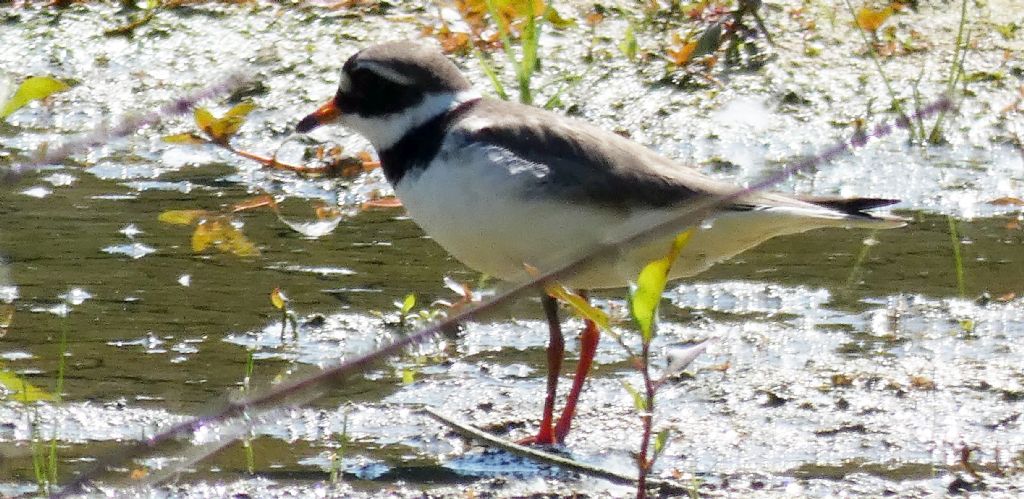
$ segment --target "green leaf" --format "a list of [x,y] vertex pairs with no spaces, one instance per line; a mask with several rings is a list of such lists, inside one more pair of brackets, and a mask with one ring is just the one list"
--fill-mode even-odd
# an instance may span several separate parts
[[10,99],[4,105],[2,111],[0,111],[0,119],[4,119],[33,100],[41,100],[55,93],[66,90],[71,86],[59,80],[49,77],[30,77],[21,84]]
[[23,378],[0,364],[0,387],[4,387],[7,393],[6,400],[18,401],[26,403],[40,401],[58,401],[59,399],[56,395],[39,388],[29,383]]
[[191,240],[192,252],[199,253],[212,246],[224,253],[229,253],[242,257],[259,256],[259,250],[241,231],[224,218],[214,218],[205,220],[195,226]]
[[649,343],[654,335],[654,324],[656,319],[657,309],[668,278],[669,272],[673,263],[678,257],[682,249],[688,242],[692,233],[692,228],[676,236],[668,253],[662,258],[649,263],[642,270],[638,276],[636,286],[630,295],[629,299],[631,315],[639,328],[644,342]]
[[544,16],[546,21],[553,25],[557,29],[563,29],[575,26],[576,24],[576,20],[572,18],[566,18],[561,16],[553,6],[548,6]]
[[963,81],[966,83],[971,83],[981,81],[1001,81],[1006,78],[1006,74],[1001,71],[975,71],[965,75]]
[[998,24],[992,25],[995,29],[1004,39],[1009,40],[1013,39],[1015,34],[1015,33],[1022,27],[1012,22],[1005,24]]
[[286,296],[280,288],[274,288],[270,296],[270,300],[272,304],[276,309],[281,310],[285,309],[288,300]]
[[568,304],[578,316],[591,321],[595,323],[601,330],[606,331],[610,330],[611,326],[609,317],[605,312],[595,307],[580,295],[571,292],[564,287],[556,283],[545,286],[545,290],[550,296]]
[[647,412],[646,400],[643,395],[630,384],[625,381],[621,381],[622,384],[627,391],[632,397],[634,402],[634,406],[638,412]]
[[414,293],[410,293],[405,296],[400,308],[400,312],[403,316],[407,314],[412,310],[416,303],[416,297]]
[[162,137],[162,141],[166,143],[175,144],[200,145],[208,143],[207,140],[197,135],[190,133],[184,133],[182,134],[176,134]]
[[403,368],[401,373],[402,375],[402,383],[407,385],[415,382],[416,372],[413,368]]
[[654,445],[653,449],[655,458],[661,454],[664,450],[670,434],[670,430],[664,429],[657,434],[655,438]]
[[486,76],[487,76],[499,98],[506,101],[509,100],[508,94],[505,90],[503,85],[498,77],[497,73],[485,54],[474,44],[471,44],[473,51],[476,56],[479,63]]
[[633,61],[635,60],[637,54],[638,46],[633,26],[631,22],[627,27],[625,32],[624,39],[619,44],[620,51],[625,55],[628,60]]
[[209,133],[208,131],[216,120],[212,114],[206,108],[196,108],[194,111],[194,119],[197,127],[207,133]]
[[225,139],[235,135],[244,123],[248,114],[256,108],[254,104],[249,102],[245,102],[232,107],[219,121],[223,127],[221,131]]
[[246,102],[236,105],[219,118],[214,117],[206,108],[197,108],[194,113],[195,121],[198,127],[215,142],[221,144],[225,144],[241,127],[244,124],[246,116],[256,108],[254,104]]
[[161,213],[158,217],[159,221],[166,223],[178,225],[190,225],[196,222],[210,214],[210,212],[206,210],[170,210]]

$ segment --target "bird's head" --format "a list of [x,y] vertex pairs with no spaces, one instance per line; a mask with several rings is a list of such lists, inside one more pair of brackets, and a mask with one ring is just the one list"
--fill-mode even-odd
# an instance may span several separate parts
[[300,121],[295,129],[303,134],[323,125],[337,122],[366,137],[378,151],[388,148],[402,138],[407,132],[466,101],[480,97],[473,90],[469,82],[452,62],[435,48],[412,42],[392,42],[366,48],[351,56],[342,67],[337,92],[333,99]]

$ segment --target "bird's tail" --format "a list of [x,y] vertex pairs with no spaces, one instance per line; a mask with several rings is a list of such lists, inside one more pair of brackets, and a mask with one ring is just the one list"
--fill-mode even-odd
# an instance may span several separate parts
[[837,220],[837,225],[860,228],[897,228],[906,225],[908,219],[888,214],[876,214],[869,211],[878,208],[892,205],[900,202],[899,200],[880,198],[845,198],[821,196],[801,196],[800,200],[828,209],[841,215]]

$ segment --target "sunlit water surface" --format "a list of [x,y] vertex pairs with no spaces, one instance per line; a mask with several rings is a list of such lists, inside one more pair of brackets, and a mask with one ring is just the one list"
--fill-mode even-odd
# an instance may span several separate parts
[[[779,238],[667,291],[656,352],[674,344],[714,337],[706,355],[659,393],[656,423],[673,436],[654,473],[686,482],[707,494],[922,496],[972,488],[1012,497],[1024,489],[1024,434],[1021,415],[1024,396],[1024,257],[1020,207],[990,201],[1024,194],[1022,154],[1008,142],[1015,127],[997,112],[1014,99],[1015,85],[981,82],[951,124],[947,146],[909,147],[902,133],[785,182],[780,191],[900,198],[897,213],[912,220],[906,228],[878,233],[832,230]],[[361,187],[267,171],[220,150],[161,143],[160,136],[192,130],[187,116],[76,154],[67,162],[0,183],[0,303],[14,314],[0,341],[0,494],[33,493],[32,439],[56,439],[60,479],[67,481],[99,457],[211,407],[240,388],[251,352],[255,388],[366,352],[400,334],[393,302],[415,292],[421,310],[437,299],[457,300],[441,277],[475,283],[480,277],[456,263],[396,210],[367,211],[346,219],[329,235],[313,239],[288,228],[309,218],[311,200],[350,204]],[[305,407],[283,409],[195,435],[192,445],[130,463],[157,479],[164,470],[180,474],[172,484],[149,490],[151,496],[301,495],[316,496],[392,491],[401,495],[489,493],[506,496],[541,494],[629,495],[631,489],[475,447],[417,411],[422,404],[515,439],[532,432],[543,398],[546,334],[535,300],[524,300],[453,335],[434,340],[341,385]],[[75,5],[66,9],[7,8],[0,33],[0,71],[13,78],[42,73],[79,82],[46,106],[33,105],[0,124],[0,165],[22,164],[41,142],[58,141],[129,113],[144,112],[237,68],[257,80],[245,89],[257,105],[235,143],[263,154],[275,150],[299,117],[332,94],[336,71],[349,53],[374,41],[415,36],[434,11],[372,13],[260,5],[183,7],[161,12],[131,38],[102,35],[125,18],[109,5]],[[758,72],[729,72],[719,87],[683,89],[653,82],[652,69],[637,70],[615,52],[625,22],[609,18],[591,71],[580,63],[590,41],[572,32],[546,36],[542,94],[568,74],[585,79],[561,96],[567,108],[718,176],[744,184],[849,134],[848,122],[863,116],[871,95],[885,95],[868,60],[851,55],[857,38],[812,60],[785,51]],[[578,460],[629,473],[640,436],[638,417],[622,382],[639,383],[620,346],[604,340],[566,451]],[[261,256],[191,252],[191,228],[157,221],[165,210],[220,209],[264,192],[286,197],[284,221],[265,209],[234,217]],[[927,57],[896,59],[888,66],[903,79],[928,69],[920,91],[930,97],[944,88],[942,48]],[[1003,69],[1020,83],[1020,56],[1007,65],[997,43],[979,35],[981,49],[967,60],[972,71]],[[916,17],[938,48],[950,45],[955,13],[929,11]],[[268,296],[275,287],[285,290],[301,330],[285,332]],[[959,291],[949,223],[954,221],[963,263],[964,291]],[[795,20],[771,10],[784,47],[803,43],[785,32]],[[623,318],[623,293],[606,293],[595,300]],[[67,342],[61,403],[54,401],[62,340]],[[487,82],[469,58],[461,62],[483,89]],[[351,152],[367,147],[359,138],[339,138]],[[328,481],[332,466],[343,471],[341,484]],[[337,131],[324,130],[313,137],[338,139]],[[331,458],[347,438],[340,464]],[[967,448],[974,472],[960,462]],[[223,111],[228,101],[202,103]],[[250,449],[229,440],[247,437]]]

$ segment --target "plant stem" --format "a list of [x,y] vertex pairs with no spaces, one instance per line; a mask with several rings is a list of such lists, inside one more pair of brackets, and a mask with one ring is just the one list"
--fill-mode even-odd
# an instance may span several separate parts
[[282,324],[281,328],[280,337],[282,344],[285,340],[286,334],[286,329],[288,322],[288,311],[287,306],[282,307],[282,311],[281,320]]
[[474,54],[477,58],[483,71],[490,81],[498,96],[502,100],[508,101],[509,97],[494,68],[486,56],[475,44],[471,44]]
[[947,216],[948,221],[950,237],[954,260],[959,295],[962,299],[966,296],[964,271],[960,243],[960,239],[958,233],[956,221],[952,216]]
[[642,427],[642,437],[640,450],[637,457],[638,473],[636,498],[641,499],[646,498],[646,491],[647,477],[654,463],[652,459],[648,460],[648,453],[653,432],[653,420],[656,386],[650,375],[650,342],[644,342],[641,351],[642,366],[641,373],[643,377],[646,397],[645,412],[641,415]]
[[58,368],[54,394],[56,403],[61,403],[65,374],[67,347],[68,319],[66,314],[61,321],[61,329],[59,341]]
[[[958,28],[954,51],[951,63],[950,73],[947,84],[947,96],[952,99],[953,93],[956,85],[963,70],[963,65],[966,55],[966,47],[964,41],[964,36],[967,14],[967,0],[962,0],[961,5],[961,16]],[[941,126],[946,114],[945,109],[937,116],[936,121],[929,135],[928,140],[933,144],[938,143],[941,138]]]
[[[891,98],[891,106],[901,117],[906,115],[894,89],[883,68],[876,52],[875,47],[870,38],[866,35],[864,30],[858,27],[857,30],[861,35],[868,49],[868,52]],[[856,21],[857,15],[850,0],[844,0],[854,20]],[[914,137],[913,123],[908,121],[908,127],[911,137]]]
[[874,230],[863,243],[860,251],[850,272],[846,281],[846,287],[847,291],[851,290],[854,285],[859,274],[862,266],[867,257],[872,246],[874,245],[875,237],[877,230]]
[[254,356],[254,350],[248,349],[247,356],[243,381],[243,391],[248,391],[250,387],[251,379],[254,372],[255,361]]
[[35,409],[30,424],[30,434],[32,453],[33,470],[38,490],[41,495],[48,493],[48,486],[40,441],[41,437],[39,427],[39,416],[38,409]]
[[246,466],[246,470],[249,475],[255,475],[255,459],[254,450],[252,444],[251,436],[246,436],[243,442],[243,446],[245,455]]
[[537,65],[537,56],[539,45],[539,39],[543,17],[539,19],[534,11],[533,1],[527,2],[527,16],[526,23],[521,36],[522,59],[517,61],[514,50],[512,39],[508,27],[497,8],[493,0],[485,0],[488,11],[497,26],[499,35],[508,60],[512,65],[515,71],[520,93],[520,102],[526,104],[532,104],[532,92],[530,88],[531,79]]

